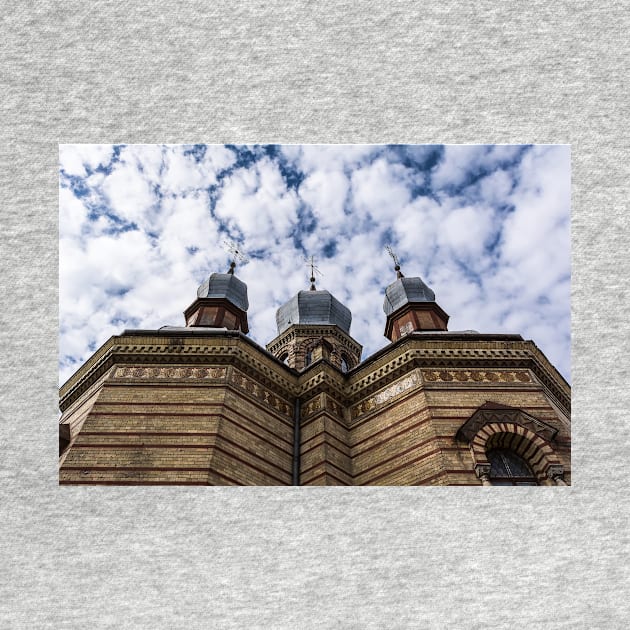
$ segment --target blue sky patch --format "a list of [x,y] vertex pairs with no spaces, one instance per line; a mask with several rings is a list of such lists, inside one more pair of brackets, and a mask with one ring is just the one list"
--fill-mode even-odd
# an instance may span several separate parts
[[106,339],[127,329],[182,325],[182,312],[196,296],[197,287],[210,273],[226,271],[230,258],[223,241],[234,240],[250,260],[237,263],[237,276],[250,286],[249,335],[263,347],[276,335],[275,311],[296,292],[310,286],[304,256],[314,255],[322,274],[316,285],[347,301],[353,312],[352,334],[364,347],[364,359],[388,343],[383,334],[382,291],[396,276],[384,245],[391,245],[400,259],[405,277],[421,276],[435,292],[437,302],[451,315],[449,329],[506,332],[536,331],[535,342],[568,380],[570,373],[570,153],[567,146],[373,145],[189,145],[174,145],[65,145],[60,154],[60,273],[60,382],[64,382]]

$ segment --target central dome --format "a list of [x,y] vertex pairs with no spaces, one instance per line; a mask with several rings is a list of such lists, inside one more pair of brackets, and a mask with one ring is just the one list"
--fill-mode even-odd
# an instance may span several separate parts
[[349,335],[352,316],[350,310],[346,307],[327,291],[323,290],[311,290],[307,291],[301,291],[279,308],[276,314],[276,321],[279,335],[295,324],[336,325]]
[[233,274],[229,273],[214,273],[197,289],[197,296],[200,298],[224,298],[243,311],[247,311],[248,307],[247,286]]

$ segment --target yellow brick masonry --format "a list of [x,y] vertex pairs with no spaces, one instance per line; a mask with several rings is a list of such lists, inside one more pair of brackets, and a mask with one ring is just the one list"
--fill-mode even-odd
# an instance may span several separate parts
[[570,483],[570,413],[563,405],[571,390],[533,343],[520,341],[426,340],[417,337],[402,339],[345,376],[325,361],[316,362],[299,375],[248,341],[235,335],[171,339],[156,335],[112,337],[61,389],[63,414],[60,422],[70,425],[73,440],[60,461],[60,483],[95,484],[291,485],[294,400],[301,397],[300,483],[308,485],[479,485],[470,445],[456,438],[457,432],[479,407],[488,401],[520,409],[559,431],[549,447],[555,460],[564,466],[564,480]]
[[[153,483],[159,481],[165,483],[231,483],[247,485],[290,484],[292,426],[286,418],[280,419],[276,410],[265,408],[227,383],[213,384],[129,380],[121,381],[110,374],[110,382],[101,386],[94,401],[92,396],[83,403],[89,405],[79,438],[68,452],[60,469],[60,483]],[[136,370],[142,377],[146,372]]]

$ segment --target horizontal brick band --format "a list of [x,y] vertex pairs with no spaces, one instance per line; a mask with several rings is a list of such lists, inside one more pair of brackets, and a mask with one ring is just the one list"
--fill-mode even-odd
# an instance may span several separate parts
[[[334,449],[345,457],[350,457],[350,453],[343,450],[328,440],[331,439],[340,443],[343,448],[349,451],[350,449],[337,438],[324,429],[324,430],[308,439],[307,441],[302,444],[301,454],[304,455],[321,445],[324,444]],[[325,440],[317,443],[307,448],[303,448],[307,443],[321,436],[324,436]]]
[[300,485],[307,485],[311,484],[316,485],[318,484],[313,484],[314,481],[323,477],[330,477],[336,480],[342,485],[346,486],[351,485],[346,481],[344,481],[329,472],[322,472],[317,475],[306,481],[302,481]]

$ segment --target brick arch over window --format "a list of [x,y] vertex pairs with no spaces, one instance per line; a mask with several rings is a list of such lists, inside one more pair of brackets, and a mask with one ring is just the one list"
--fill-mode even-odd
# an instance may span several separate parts
[[493,449],[502,448],[509,450],[522,457],[529,466],[537,479],[541,481],[546,478],[549,467],[559,464],[554,451],[548,442],[528,429],[512,422],[486,424],[475,436],[470,445],[475,466],[482,465],[488,465],[487,452]]
[[542,481],[559,468],[559,462],[551,443],[558,432],[555,428],[519,409],[487,401],[460,428],[456,437],[469,443],[474,465],[476,471],[484,470],[489,471],[490,465],[486,455],[489,450],[500,448],[511,450],[525,460],[538,480]]

